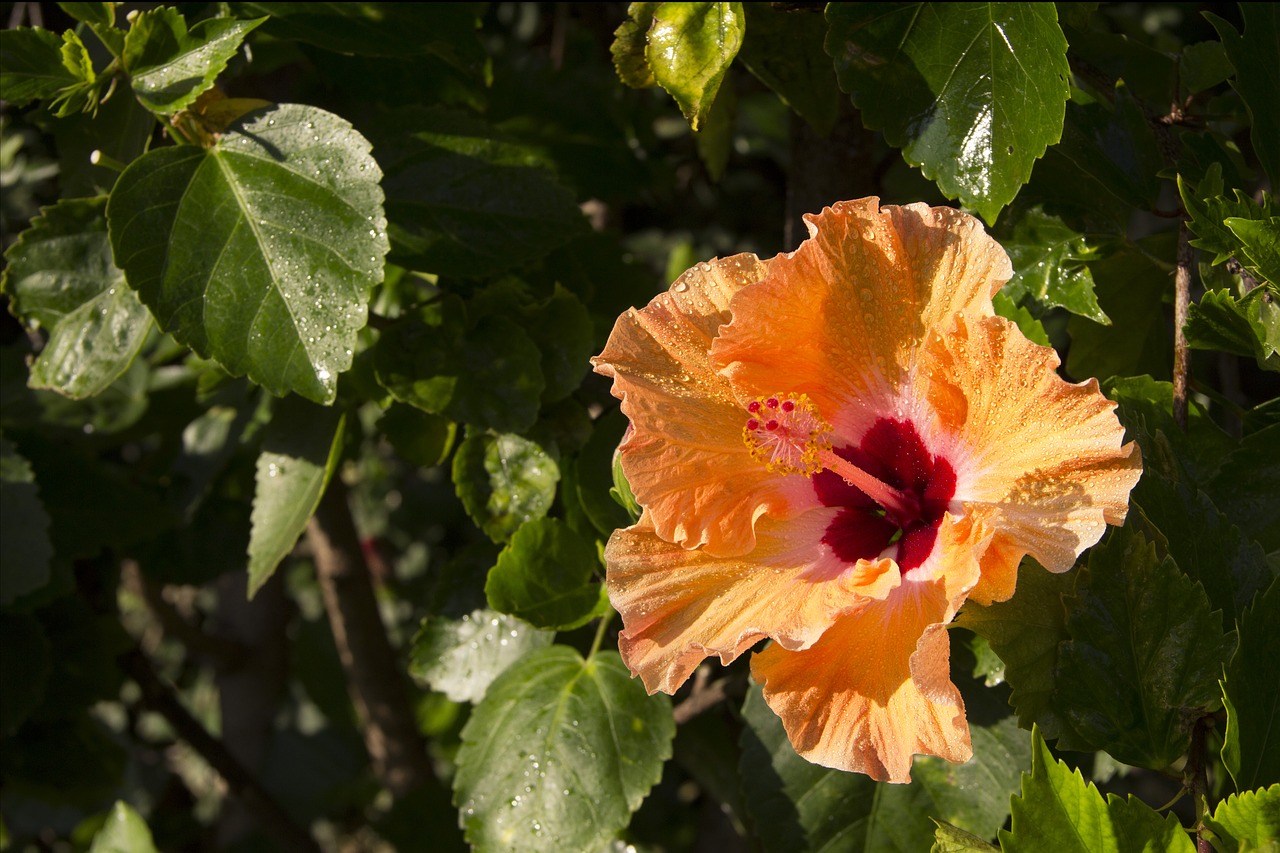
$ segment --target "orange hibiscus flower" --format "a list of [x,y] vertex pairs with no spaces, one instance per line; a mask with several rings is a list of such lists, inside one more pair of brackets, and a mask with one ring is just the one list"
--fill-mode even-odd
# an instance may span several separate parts
[[1122,429],[1095,380],[1073,385],[1059,378],[1055,351],[1029,342],[1013,324],[993,314],[991,298],[1012,273],[1008,258],[976,220],[950,208],[884,207],[873,198],[841,203],[807,219],[811,236],[796,251],[765,262],[748,253],[697,265],[646,307],[621,316],[594,368],[609,377],[632,426],[620,449],[622,467],[644,512],[636,525],[612,535],[606,550],[608,592],[624,623],[619,650],[650,691],[674,692],[707,655],[729,662],[765,637],[774,641],[752,659],[752,672],[799,754],[816,763],[901,783],[907,781],[914,753],[964,761],[972,754],[962,699],[949,677],[948,624],[966,598],[987,604],[1013,595],[1019,561],[1028,553],[1053,572],[1062,572],[1112,524],[1122,523],[1141,464],[1136,444],[1122,445]]

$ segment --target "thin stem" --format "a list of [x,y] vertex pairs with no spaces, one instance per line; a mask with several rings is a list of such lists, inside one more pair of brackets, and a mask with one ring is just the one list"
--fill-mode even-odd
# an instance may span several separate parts
[[597,630],[587,656],[587,659],[592,658],[599,650],[608,627],[612,620],[615,611],[611,609],[599,620]]
[[1185,220],[1179,225],[1177,255],[1177,265],[1175,275],[1173,393],[1173,413],[1175,422],[1184,432],[1187,428],[1188,411],[1187,388],[1189,365],[1189,350],[1184,328],[1188,318],[1192,267],[1194,256],[1190,243],[1190,233]]
[[1213,853],[1213,846],[1204,833],[1204,820],[1208,813],[1208,805],[1207,801],[1208,785],[1206,753],[1206,735],[1208,727],[1212,724],[1214,718],[1206,716],[1197,719],[1192,729],[1190,746],[1184,774],[1184,786],[1188,788],[1193,796],[1196,816],[1195,827],[1197,853]]
[[920,511],[917,502],[912,496],[890,486],[831,451],[821,451],[818,455],[818,459],[825,468],[839,475],[850,485],[861,491],[885,509],[905,518],[915,516]]

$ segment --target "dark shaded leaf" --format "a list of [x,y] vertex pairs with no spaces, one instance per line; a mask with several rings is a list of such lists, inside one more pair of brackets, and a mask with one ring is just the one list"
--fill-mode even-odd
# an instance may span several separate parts
[[1068,608],[1067,630],[1071,639],[1060,647],[1055,688],[1055,705],[1083,740],[1125,763],[1157,769],[1166,768],[1186,752],[1196,720],[1218,708],[1217,678],[1234,645],[1234,638],[1222,634],[1220,614],[1212,612],[1204,590],[1179,571],[1172,559],[1158,560],[1154,547],[1140,533],[1124,527],[1091,551],[1087,569],[1082,569]]
[[1053,700],[1060,643],[1068,638],[1066,627],[1067,613],[1063,597],[1071,592],[1075,581],[1074,573],[1055,574],[1048,572],[1028,558],[1021,565],[1015,594],[1009,600],[983,607],[970,602],[961,611],[955,624],[968,629],[983,638],[1004,663],[1004,680],[1013,690],[1009,703],[1015,708],[1020,725],[1025,728],[1037,723],[1048,737],[1058,739],[1070,734],[1070,726],[1056,709]]
[[73,63],[70,67],[64,63],[63,55],[64,39],[57,34],[40,28],[20,28],[0,30],[0,88],[4,93],[4,100],[19,108],[34,100],[51,99],[69,87],[75,87],[92,80],[92,74],[85,75],[82,65]]
[[822,15],[807,10],[784,12],[765,4],[744,3],[747,25],[739,58],[748,70],[777,94],[788,106],[809,123],[821,137],[830,134],[838,115],[840,94],[831,63],[822,48],[827,28]]
[[748,727],[743,731],[740,770],[744,796],[755,831],[767,851],[812,851],[862,853],[893,851],[907,853],[927,849],[935,835],[933,817],[991,837],[1008,816],[1008,794],[1015,789],[1019,772],[1029,764],[1025,736],[1009,716],[990,726],[970,725],[975,757],[961,766],[928,756],[917,757],[912,768],[913,782],[907,786],[875,783],[864,775],[833,770],[806,762],[794,752],[781,722],[767,706],[757,685],[750,691],[742,712]]
[[497,610],[520,618],[540,628],[567,630],[579,627],[599,615],[604,601],[601,586],[595,579],[601,567],[595,543],[579,535],[564,522],[550,517],[531,521],[518,529],[488,575],[485,590],[490,606]]
[[387,209],[395,262],[414,270],[470,278],[494,274],[540,257],[587,230],[587,223],[569,191],[558,183],[538,152],[515,142],[479,120],[464,114],[437,110],[404,112],[378,136],[377,154],[386,174]]
[[1280,10],[1273,4],[1243,4],[1240,11],[1244,20],[1244,34],[1240,34],[1231,23],[1212,13],[1206,12],[1205,16],[1218,32],[1227,55],[1236,72],[1232,84],[1246,104],[1252,123],[1250,136],[1255,152],[1275,187],[1280,181],[1280,119],[1275,108],[1280,99],[1280,68],[1273,60],[1280,52]]
[[1144,373],[1161,378],[1168,376],[1170,370],[1166,347],[1166,322],[1160,306],[1166,293],[1172,293],[1169,270],[1145,252],[1125,249],[1091,266],[1096,286],[1097,299],[1102,311],[1112,320],[1112,325],[1104,326],[1078,315],[1070,316],[1067,328],[1072,341],[1066,360],[1067,372],[1074,378],[1125,376]]
[[456,296],[450,294],[407,314],[383,333],[375,349],[374,360],[378,380],[397,400],[455,421],[507,431],[524,431],[534,424],[546,385],[540,365],[542,354],[519,324],[503,316],[483,316],[469,324],[465,304]]
[[[42,704],[47,681],[51,673],[50,644],[39,621],[32,614],[4,611],[0,611],[0,646],[7,651],[0,658],[0,683],[5,687],[0,692],[0,737],[7,737],[15,732],[30,715]],[[9,595],[6,582],[5,594]]]
[[826,9],[830,28],[825,47],[834,60],[841,88],[851,95],[869,129],[883,130],[888,143],[903,149],[903,156],[937,184],[948,198],[957,198],[992,222],[1029,178],[1035,160],[1062,137],[1064,108],[1069,94],[1066,43],[1051,4],[942,3],[882,4],[833,4]]
[[670,757],[675,728],[666,696],[647,696],[640,682],[633,680],[616,652],[599,653],[584,661],[573,649],[558,645],[529,653],[497,678],[463,730],[453,789],[467,840],[479,850],[561,851],[598,849],[623,828],[650,788],[659,781],[663,762]]
[[39,588],[48,582],[53,549],[49,537],[50,520],[41,502],[37,483],[30,465],[7,439],[0,437],[0,573],[0,604],[8,604],[19,596]]
[[1239,646],[1227,666],[1221,687],[1227,720],[1221,757],[1239,792],[1280,783],[1280,678],[1275,665],[1280,656],[1280,581],[1272,581],[1266,592],[1259,597],[1239,621]]
[[1189,346],[1194,349],[1220,350],[1253,359],[1264,369],[1280,372],[1280,308],[1266,287],[1258,287],[1239,300],[1226,290],[1208,290],[1198,303],[1191,306],[1184,330]]
[[453,447],[457,429],[456,424],[442,417],[430,414],[410,405],[394,403],[383,414],[378,423],[378,430],[386,436],[398,453],[413,465],[425,468],[434,467],[444,462]]
[[245,374],[277,395],[291,390],[319,403],[334,400],[338,374],[350,367],[357,331],[365,325],[369,291],[381,278],[387,245],[378,167],[369,156],[369,143],[342,119],[312,107],[285,105],[251,113],[228,128],[212,149],[183,146],[154,150],[136,160],[119,178],[106,209],[115,258],[162,328],[200,354],[215,359],[232,374]]
[[610,48],[613,64],[619,79],[630,88],[647,88],[657,85],[645,55],[648,32],[653,23],[653,12],[662,4],[658,2],[634,2],[629,4],[628,11],[629,19],[623,22],[614,32],[614,40]]

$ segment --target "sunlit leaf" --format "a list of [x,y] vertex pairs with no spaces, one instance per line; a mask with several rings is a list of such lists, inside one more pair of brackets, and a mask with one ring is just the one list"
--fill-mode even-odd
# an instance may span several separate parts
[[283,105],[253,113],[229,127],[212,149],[183,146],[156,149],[137,159],[120,177],[110,197],[107,212],[114,257],[161,327],[202,355],[214,358],[232,374],[245,374],[277,395],[291,390],[320,403],[334,400],[338,374],[350,367],[357,331],[365,325],[369,290],[381,279],[387,244],[378,166],[369,156],[369,143],[343,119],[312,107]]
[[625,85],[634,88],[645,88],[657,85],[645,55],[648,32],[653,22],[653,12],[662,4],[658,2],[632,2],[628,8],[628,18],[615,31],[610,50],[614,67],[619,78]]
[[0,32],[0,88],[4,93],[4,100],[15,106],[19,107],[38,99],[51,99],[68,87],[74,87],[88,80],[79,66],[68,67],[63,60],[63,38],[57,34],[40,28],[7,28]]
[[527,653],[551,645],[555,632],[538,629],[517,617],[485,609],[478,609],[454,619],[440,614],[427,617],[413,641],[409,666],[412,675],[456,702],[480,702],[494,679]]
[[122,59],[134,93],[142,104],[157,114],[170,115],[185,108],[210,87],[239,49],[247,34],[267,19],[241,20],[225,17],[204,19],[189,29],[180,11],[170,7],[159,7],[141,13],[134,17],[125,38]]
[[992,222],[1029,178],[1034,161],[1062,136],[1064,109],[1069,94],[1066,43],[1051,4],[945,3],[878,4],[830,4],[826,13],[831,28],[825,47],[834,60],[841,87],[851,95],[868,128],[884,131],[886,139],[951,198],[957,198]]
[[599,850],[625,825],[648,791],[660,778],[663,762],[670,757],[674,730],[669,701],[663,695],[647,696],[640,682],[632,678],[616,652],[601,652],[584,661],[575,650],[558,645],[528,653],[496,679],[462,731],[463,746],[458,754],[454,791],[466,837],[476,850],[569,851]]
[[652,12],[653,24],[648,28],[645,55],[655,81],[674,98],[694,131],[700,130],[706,121],[729,66],[741,47],[745,26],[743,4],[734,2],[660,3]]
[[31,368],[30,386],[49,389],[80,399],[101,393],[128,368],[152,328],[151,316],[113,262],[105,217],[106,198],[64,200],[46,209],[5,253],[9,264],[3,275],[3,290],[11,297],[11,309],[19,316],[39,324],[50,336]]
[[1276,303],[1276,298],[1264,287],[1258,287],[1239,300],[1226,290],[1207,291],[1198,303],[1191,306],[1184,330],[1189,346],[1194,349],[1220,350],[1253,359],[1264,369],[1280,372],[1280,307]]
[[262,451],[257,462],[249,555],[249,596],[253,595],[269,578],[281,561],[293,548],[315,510],[341,456],[343,417],[341,410],[321,407],[292,395],[277,404],[264,434]]
[[496,434],[470,428],[455,455],[452,472],[455,488],[472,520],[495,542],[506,542],[522,524],[545,515],[553,503],[559,471],[555,461],[534,442],[514,434]]
[[1012,799],[1012,828],[998,833],[1002,853],[1040,853],[1049,849],[1059,853],[1194,853],[1194,846],[1174,815],[1161,816],[1142,802],[1131,798],[1127,801],[1110,794],[1106,802],[1093,784],[1084,782],[1079,770],[1073,771],[1054,757],[1037,729],[1032,734],[1032,773],[1023,776],[1021,795]]
[[1086,262],[1099,258],[1097,250],[1086,242],[1085,237],[1064,224],[1060,218],[1048,215],[1037,208],[1028,212],[1018,223],[1011,238],[1002,242],[1014,267],[1014,275],[1001,291],[1016,301],[1029,297],[1044,308],[1061,307],[1101,324],[1110,324],[1110,320],[1099,306],[1094,291],[1094,281]]
[[1280,785],[1273,784],[1268,788],[1234,794],[1220,801],[1211,818],[1206,816],[1205,824],[1215,833],[1218,849],[1231,853],[1248,853],[1252,851],[1270,851],[1280,834]]
[[94,836],[88,853],[157,853],[151,832],[143,818],[127,804],[118,800],[109,812],[103,825]]

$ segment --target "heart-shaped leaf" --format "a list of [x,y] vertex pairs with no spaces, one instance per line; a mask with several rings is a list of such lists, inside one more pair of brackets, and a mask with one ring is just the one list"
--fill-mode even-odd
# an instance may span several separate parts
[[370,144],[343,119],[321,110],[300,105],[282,105],[248,114],[230,126],[211,149],[187,146],[157,149],[139,158],[118,178],[106,212],[116,261],[164,330],[235,375],[245,374],[277,395],[292,391],[320,403],[334,400],[338,374],[350,366],[357,331],[365,325],[369,291],[382,277],[387,244],[378,166],[369,155]]

